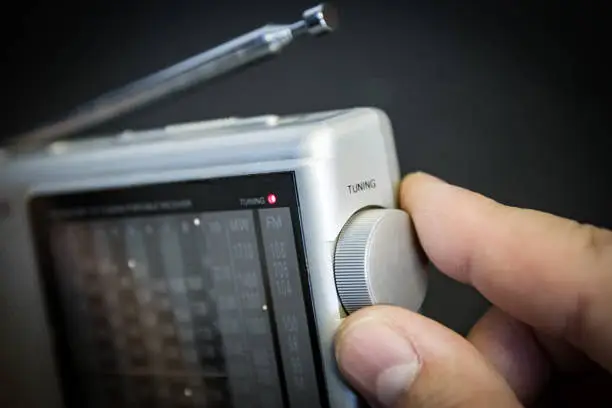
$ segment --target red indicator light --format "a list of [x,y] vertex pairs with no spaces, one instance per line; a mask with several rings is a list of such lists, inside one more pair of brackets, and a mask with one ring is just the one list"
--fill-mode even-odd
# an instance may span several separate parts
[[271,193],[267,197],[267,202],[270,204],[276,204],[277,200],[277,199],[276,195]]

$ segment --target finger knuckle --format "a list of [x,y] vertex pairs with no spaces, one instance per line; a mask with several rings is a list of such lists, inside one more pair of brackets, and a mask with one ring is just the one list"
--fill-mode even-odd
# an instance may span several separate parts
[[603,319],[607,319],[609,309],[612,304],[612,294],[610,290],[612,286],[612,231],[604,229],[588,224],[582,224],[576,223],[575,225],[578,230],[577,235],[579,242],[577,256],[582,258],[578,265],[581,270],[579,283],[572,302],[572,306],[567,316],[563,329],[563,335],[577,344],[588,344],[593,333]]
[[591,255],[597,264],[602,265],[599,267],[607,268],[608,270],[612,270],[612,231],[594,226],[590,224],[578,224],[577,227],[580,233],[576,235],[579,236],[582,242],[581,248]]

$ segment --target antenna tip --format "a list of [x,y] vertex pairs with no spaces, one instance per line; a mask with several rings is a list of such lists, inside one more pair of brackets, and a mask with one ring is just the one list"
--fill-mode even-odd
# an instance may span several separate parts
[[319,35],[328,33],[336,30],[338,26],[338,15],[337,10],[331,3],[323,3],[304,11],[302,18],[308,32],[312,35]]

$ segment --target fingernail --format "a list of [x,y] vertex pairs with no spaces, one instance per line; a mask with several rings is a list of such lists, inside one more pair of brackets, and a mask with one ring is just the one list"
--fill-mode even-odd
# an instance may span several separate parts
[[411,342],[386,323],[366,317],[361,320],[353,322],[338,334],[336,345],[336,358],[341,371],[345,377],[364,397],[385,407],[393,406],[408,389],[418,375],[421,365],[420,360]]

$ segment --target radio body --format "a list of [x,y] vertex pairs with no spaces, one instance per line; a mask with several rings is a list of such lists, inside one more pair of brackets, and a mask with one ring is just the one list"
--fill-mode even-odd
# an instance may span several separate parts
[[282,117],[229,118],[77,141],[57,143],[39,151],[0,159],[0,198],[3,208],[0,223],[0,359],[14,407],[71,407],[357,407],[360,399],[343,383],[334,361],[333,336],[346,314],[373,303],[392,303],[418,311],[426,292],[425,269],[410,228],[408,215],[396,209],[400,174],[390,119],[379,109],[359,108]]

